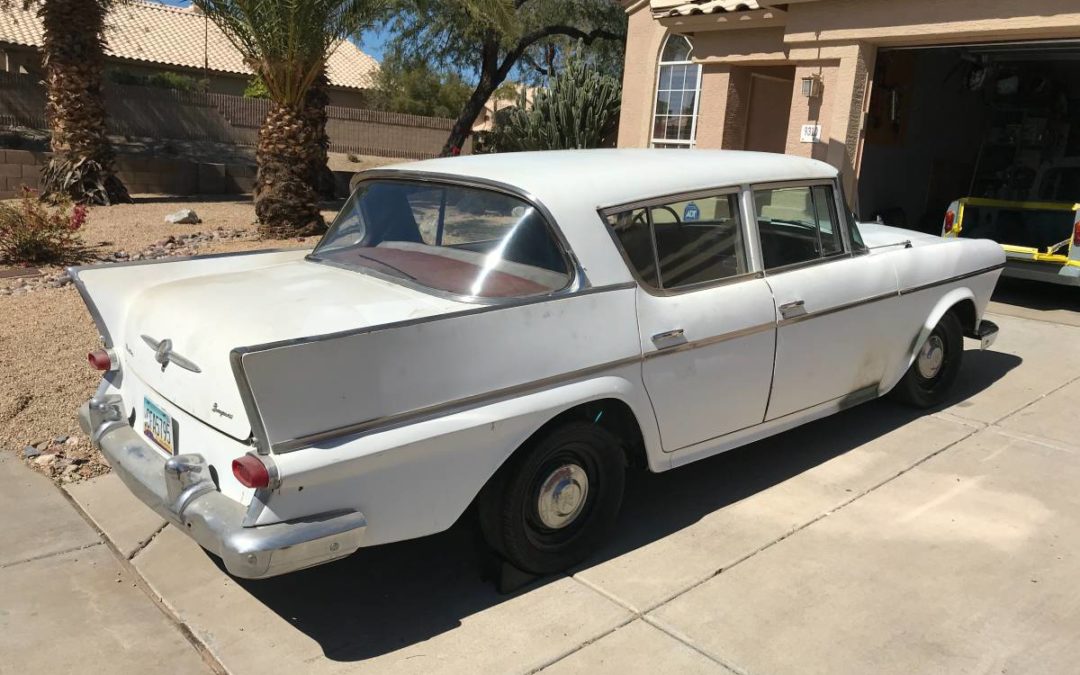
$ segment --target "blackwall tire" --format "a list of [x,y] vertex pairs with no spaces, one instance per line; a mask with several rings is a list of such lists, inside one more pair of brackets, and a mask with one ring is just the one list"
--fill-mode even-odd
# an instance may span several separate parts
[[923,409],[933,408],[945,402],[960,370],[963,356],[963,335],[961,323],[952,311],[945,314],[933,330],[904,376],[891,393],[892,397],[911,406]]
[[484,488],[477,501],[481,528],[488,543],[509,562],[522,570],[540,575],[563,571],[584,560],[612,530],[620,507],[625,483],[626,457],[618,439],[597,424],[574,421],[557,427],[531,440],[516,452]]

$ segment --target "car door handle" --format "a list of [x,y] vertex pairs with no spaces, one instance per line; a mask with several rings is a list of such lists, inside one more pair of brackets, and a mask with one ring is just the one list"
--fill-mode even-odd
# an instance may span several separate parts
[[803,300],[797,300],[786,303],[779,306],[779,312],[784,319],[788,319],[807,314]]
[[680,328],[659,333],[652,336],[652,341],[659,351],[665,349],[677,346],[686,342],[684,330]]

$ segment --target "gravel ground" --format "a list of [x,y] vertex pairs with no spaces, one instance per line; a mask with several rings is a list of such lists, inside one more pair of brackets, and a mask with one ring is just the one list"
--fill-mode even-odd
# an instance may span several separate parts
[[[52,285],[38,284],[33,291],[0,295],[0,450],[18,453],[31,466],[59,482],[73,482],[107,472],[108,468],[77,426],[76,410],[93,393],[100,376],[86,364],[86,353],[99,345],[97,332],[79,294],[71,283]],[[107,260],[122,252],[132,257],[171,237],[180,242],[167,250],[170,255],[227,252],[265,248],[312,247],[316,239],[258,240],[255,233],[253,208],[249,200],[221,201],[145,196],[133,204],[93,208],[82,235],[95,257]],[[194,209],[204,222],[200,224],[174,225],[164,223],[164,216],[184,207]],[[62,267],[41,268],[46,279],[64,278]],[[15,279],[0,279],[0,290],[21,287],[25,282]],[[191,237],[192,233],[216,233],[220,236]],[[328,220],[336,213],[329,209],[323,213]]]

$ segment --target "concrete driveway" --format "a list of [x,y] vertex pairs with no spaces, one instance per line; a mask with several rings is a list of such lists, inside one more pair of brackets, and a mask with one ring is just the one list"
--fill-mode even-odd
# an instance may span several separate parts
[[71,489],[71,495],[140,576],[168,613],[223,670],[236,673],[299,672],[642,672],[790,673],[1075,672],[1080,650],[1080,445],[1074,431],[1080,379],[1080,294],[1039,286],[1006,284],[991,311],[1002,332],[992,352],[968,351],[952,405],[923,415],[882,400],[668,474],[632,476],[618,527],[608,548],[571,575],[538,582],[510,596],[499,595],[479,573],[484,561],[468,518],[440,536],[367,550],[332,565],[262,582],[237,582],[223,573],[215,561],[172,527],[164,528],[110,476]]

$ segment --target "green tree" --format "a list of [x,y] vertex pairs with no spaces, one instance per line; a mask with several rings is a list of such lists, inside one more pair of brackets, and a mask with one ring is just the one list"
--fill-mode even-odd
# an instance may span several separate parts
[[260,129],[256,153],[258,168],[255,195],[255,208],[262,236],[280,238],[321,233],[326,228],[318,208],[317,176],[325,170],[327,152],[325,73],[327,58],[343,39],[357,34],[377,18],[386,6],[386,0],[192,0],[218,26],[244,57],[247,64],[265,85],[271,102],[269,112]]
[[106,204],[130,201],[127,189],[115,174],[114,153],[107,135],[106,116],[102,86],[104,78],[104,28],[109,9],[115,4],[114,0],[0,0],[0,11],[9,11],[13,2],[21,2],[24,10],[34,6],[43,26],[43,60],[46,90],[46,115],[51,133],[50,146],[54,156],[42,172],[42,197],[57,200],[67,197],[79,203]]
[[440,67],[469,68],[478,76],[472,93],[461,110],[443,148],[443,155],[452,154],[462,147],[485,103],[515,68],[546,68],[556,63],[556,56],[568,39],[579,41],[590,49],[597,43],[608,41],[620,49],[626,37],[626,16],[621,4],[615,0],[487,0],[470,3],[449,3],[444,0],[400,0],[398,13],[390,25],[393,49],[404,58],[425,60]]
[[620,108],[621,85],[618,79],[590,65],[580,55],[570,55],[546,88],[539,89],[535,94],[531,108],[516,107],[497,117],[492,143],[496,151],[553,150],[604,147],[612,144]]
[[381,66],[374,106],[380,110],[436,117],[456,117],[470,96],[471,88],[458,73],[451,71],[436,71],[423,62],[405,63],[392,57],[384,60]]

